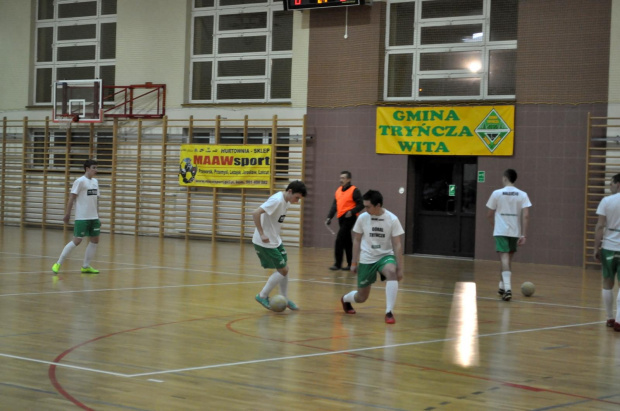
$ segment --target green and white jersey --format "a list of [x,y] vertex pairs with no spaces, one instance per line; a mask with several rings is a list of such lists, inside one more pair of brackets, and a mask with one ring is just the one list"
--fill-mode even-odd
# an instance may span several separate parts
[[600,203],[596,211],[597,215],[602,215],[606,217],[606,226],[602,244],[602,248],[612,251],[620,251],[620,192],[603,198]]
[[77,195],[76,202],[75,220],[93,220],[98,219],[97,203],[100,193],[97,179],[93,178],[88,179],[85,175],[75,180],[70,193]]
[[286,213],[290,203],[285,200],[283,192],[278,192],[270,197],[267,201],[260,206],[266,213],[261,214],[261,223],[264,234],[270,239],[269,243],[263,243],[257,229],[255,230],[252,241],[255,244],[265,248],[277,248],[282,242],[280,235],[281,227],[286,216]]
[[404,234],[404,231],[398,218],[392,213],[386,209],[383,209],[384,213],[379,216],[372,216],[366,212],[360,215],[357,220],[353,229],[355,233],[362,234],[360,258],[359,262],[363,264],[372,264],[384,257],[390,255],[394,255],[392,244],[392,238]]
[[493,236],[520,237],[521,233],[521,217],[523,208],[531,207],[532,205],[528,197],[527,193],[513,186],[508,186],[494,191],[490,197],[486,205],[490,209],[495,211],[495,222]]

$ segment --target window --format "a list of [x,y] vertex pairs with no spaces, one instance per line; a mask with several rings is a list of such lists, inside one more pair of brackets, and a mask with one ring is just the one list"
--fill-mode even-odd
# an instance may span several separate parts
[[192,12],[192,33],[191,80],[190,103],[259,102],[289,102],[291,98],[293,13],[284,11],[282,2],[277,0],[194,0]]
[[35,84],[33,95],[34,104],[50,104],[52,97],[52,83],[58,80],[67,80],[102,79],[104,85],[115,85],[116,31],[116,20],[117,0],[37,0],[37,8],[35,60],[34,74]]
[[517,21],[518,0],[388,0],[386,32],[386,46],[384,99],[404,101],[438,100],[515,99],[516,77]]
[[[82,131],[71,131],[70,136],[71,142],[69,154],[69,166],[72,171],[83,172],[83,162],[92,155],[98,161],[100,169],[104,170],[110,168],[112,162],[113,142],[113,135],[112,131],[105,131],[97,130],[94,135],[91,148],[91,139],[89,131],[86,130]],[[67,135],[67,131],[63,130],[50,130],[47,146],[45,140],[45,132],[41,130],[31,130],[32,147],[29,165],[34,168],[43,168],[47,160],[47,167],[51,170],[64,170],[66,165]]]

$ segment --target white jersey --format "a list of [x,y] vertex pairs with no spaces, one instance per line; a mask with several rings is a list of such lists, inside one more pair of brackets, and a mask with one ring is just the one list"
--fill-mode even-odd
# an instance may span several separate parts
[[373,216],[366,212],[359,216],[354,226],[353,230],[355,233],[362,234],[361,243],[360,263],[365,264],[372,264],[389,255],[394,255],[394,251],[392,245],[392,238],[405,233],[399,220],[394,214],[383,208],[384,213],[379,216]]
[[71,194],[77,195],[76,202],[75,220],[94,220],[99,218],[98,215],[97,204],[100,193],[97,179],[93,178],[88,179],[85,175],[77,179],[76,179],[71,190]]
[[596,211],[597,215],[602,215],[606,217],[606,225],[602,244],[602,248],[612,251],[620,251],[620,192],[603,198],[600,203]]
[[255,229],[252,241],[255,244],[267,248],[277,248],[282,242],[280,235],[281,227],[283,223],[290,203],[285,200],[283,192],[278,192],[270,197],[267,201],[260,206],[266,213],[261,214],[261,224],[263,229],[263,233],[269,238],[269,243],[263,243],[257,229]]
[[521,237],[521,223],[522,209],[532,206],[527,194],[523,191],[513,186],[508,186],[494,191],[490,197],[486,205],[490,210],[495,210],[495,222],[493,236],[517,237]]

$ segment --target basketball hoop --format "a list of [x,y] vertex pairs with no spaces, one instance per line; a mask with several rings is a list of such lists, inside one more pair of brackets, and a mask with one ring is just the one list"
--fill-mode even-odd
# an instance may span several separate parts
[[74,123],[78,123],[80,118],[79,114],[72,114],[74,115],[70,116],[72,118],[68,121],[66,121],[66,129],[67,131],[71,130],[72,124]]
[[56,123],[69,123],[64,125],[67,129],[71,127],[70,123],[99,123],[103,122],[102,97],[102,81],[99,79],[91,80],[65,80],[54,82],[52,90],[52,101],[53,105],[52,114],[52,121]]
[[70,131],[73,123],[78,123],[80,119],[80,118],[79,114],[75,113],[77,114],[68,114],[60,116],[57,119],[56,124],[58,124],[58,129],[63,131],[65,132]]

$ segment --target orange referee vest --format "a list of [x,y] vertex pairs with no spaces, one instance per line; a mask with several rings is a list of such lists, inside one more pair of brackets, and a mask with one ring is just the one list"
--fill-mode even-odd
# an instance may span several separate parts
[[348,211],[353,209],[357,206],[353,198],[353,193],[356,187],[352,185],[344,192],[340,186],[335,192],[335,196],[337,207],[337,217],[339,218],[344,215]]

